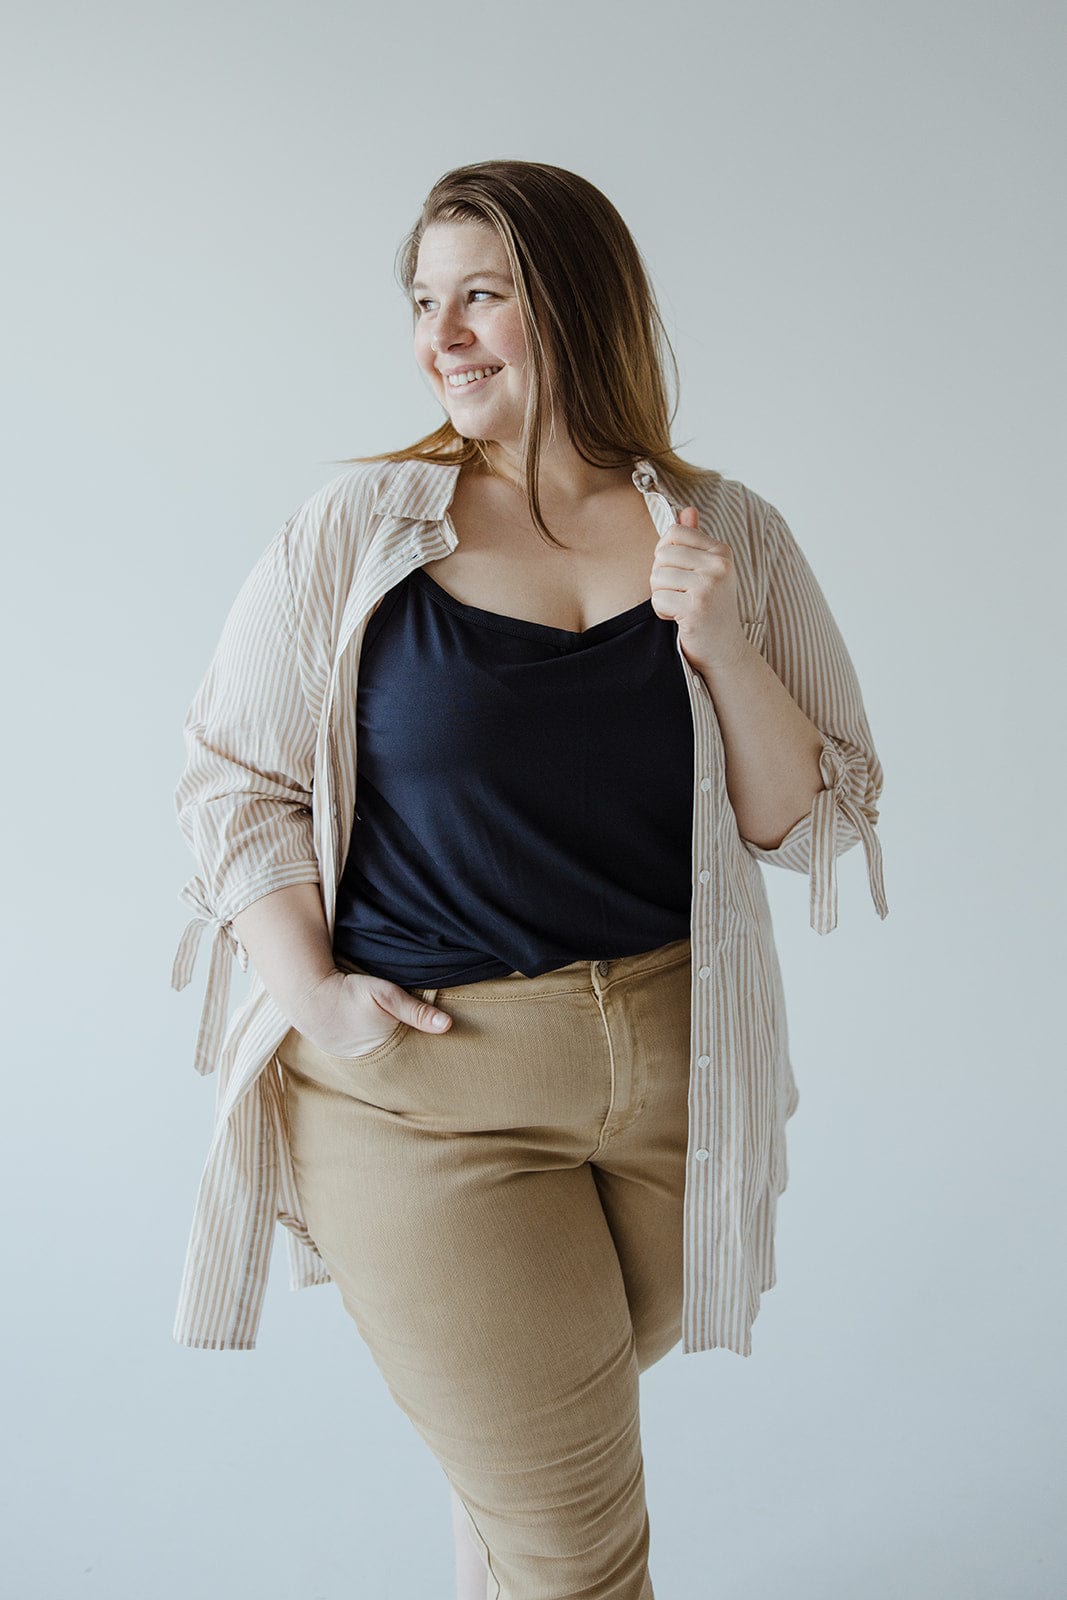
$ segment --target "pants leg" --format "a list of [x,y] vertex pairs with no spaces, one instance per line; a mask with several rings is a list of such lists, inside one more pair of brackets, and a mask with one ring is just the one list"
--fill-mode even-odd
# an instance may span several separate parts
[[639,1371],[646,1371],[679,1343],[682,1339],[684,1179],[688,1137],[690,1018],[689,941],[684,941],[684,955],[636,974],[626,971],[627,963],[614,961],[598,983],[609,1036],[615,1053],[617,1090],[624,1097],[628,1074],[633,1080],[633,1103],[627,1119],[625,1104],[590,1164],[619,1261],[635,1336]]
[[435,1037],[401,1024],[376,1051],[356,1058],[328,1057],[292,1030],[279,1050],[297,1186],[307,1225],[390,1392],[436,1457],[463,1502],[488,1566],[490,1600],[652,1600],[639,1404],[639,1326],[647,1332],[644,1365],[680,1338],[681,1196],[684,1171],[689,1008],[688,940],[657,951],[605,963],[579,962],[532,980],[521,975],[423,992],[454,1017],[447,1034]]

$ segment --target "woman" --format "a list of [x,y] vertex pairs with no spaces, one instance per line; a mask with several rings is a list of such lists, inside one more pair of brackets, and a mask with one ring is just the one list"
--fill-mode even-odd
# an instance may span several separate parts
[[[786,1184],[785,1123],[796,1107],[782,988],[760,861],[810,874],[812,926],[824,933],[836,924],[835,857],[862,840],[875,907],[887,915],[875,825],[882,778],[851,661],[819,587],[781,514],[746,485],[685,462],[671,450],[662,358],[670,352],[640,255],[615,207],[581,177],[541,163],[490,161],[447,173],[432,189],[401,256],[418,363],[447,418],[408,450],[357,459],[287,520],[244,584],[184,725],[189,757],[177,791],[178,817],[201,869],[182,894],[196,912],[180,943],[172,982],[185,985],[204,926],[216,933],[195,1065],[220,1072],[215,1134],[198,1196],[174,1337],[200,1349],[254,1346],[275,1221],[287,1226],[292,1286],[333,1281],[392,1392],[452,1484],[460,1596],[650,1598],[637,1376],[675,1346],[748,1353],[761,1293],[773,1284],[775,1202]],[[225,1040],[230,950],[255,977]]]

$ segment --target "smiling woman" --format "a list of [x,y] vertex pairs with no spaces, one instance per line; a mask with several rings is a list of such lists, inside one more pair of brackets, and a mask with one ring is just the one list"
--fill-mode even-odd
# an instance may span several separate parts
[[[681,459],[673,450],[664,371],[672,357],[637,246],[611,201],[578,175],[538,163],[490,160],[443,175],[402,247],[399,278],[412,309],[414,359],[445,419],[433,433],[400,450],[355,459],[284,522],[241,590],[184,725],[189,756],[175,799],[200,871],[182,893],[194,909],[171,980],[183,986],[203,926],[216,937],[195,1064],[227,1067],[187,1256],[174,1337],[203,1349],[253,1346],[276,1221],[287,1229],[293,1287],[332,1281],[395,1399],[443,1468],[453,1491],[459,1600],[652,1600],[638,1377],[680,1343],[683,1354],[724,1348],[747,1357],[761,1296],[775,1281],[775,1208],[786,1183],[785,1126],[798,1101],[762,862],[810,875],[810,924],[821,933],[836,925],[836,857],[862,841],[875,907],[887,914],[875,824],[883,779],[850,657],[817,582],[781,513],[747,485]],[[255,969],[251,993],[224,1039],[229,945]]]
[[[597,496],[630,480],[635,458],[644,455],[672,474],[683,491],[719,475],[686,462],[673,451],[665,369],[678,370],[640,253],[623,219],[607,197],[579,175],[539,163],[488,161],[448,172],[434,185],[398,255],[398,278],[412,308],[415,360],[448,418],[441,428],[406,449],[350,459],[357,462],[432,460],[458,464],[462,480],[484,475],[514,490],[510,509],[553,544],[550,522],[586,528]],[[495,374],[456,384],[451,378],[494,368]]]

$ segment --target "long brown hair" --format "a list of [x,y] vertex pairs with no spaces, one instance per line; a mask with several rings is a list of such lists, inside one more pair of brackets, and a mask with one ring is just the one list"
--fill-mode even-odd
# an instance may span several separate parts
[[[452,169],[435,182],[397,256],[397,275],[416,321],[420,311],[411,294],[422,233],[434,222],[473,220],[493,226],[503,244],[514,281],[531,370],[523,428],[523,467],[527,499],[535,528],[550,542],[560,545],[541,515],[536,470],[542,439],[541,398],[547,387],[544,337],[554,354],[557,380],[547,398],[551,411],[560,417],[577,452],[592,465],[611,469],[644,457],[687,488],[708,473],[674,453],[669,432],[677,409],[678,367],[641,254],[618,210],[595,185],[564,168],[519,160],[489,160]],[[460,435],[448,417],[440,427],[405,448],[345,460],[352,463],[416,460],[464,465],[477,462],[493,470],[484,442]],[[669,411],[664,369],[671,362],[676,400]]]

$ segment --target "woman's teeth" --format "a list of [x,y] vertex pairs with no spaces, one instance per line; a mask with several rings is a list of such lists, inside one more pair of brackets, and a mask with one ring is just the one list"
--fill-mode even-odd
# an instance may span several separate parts
[[460,374],[455,376],[449,375],[447,381],[452,388],[464,387],[493,375],[502,369],[499,365],[486,368],[473,369],[468,373]]

